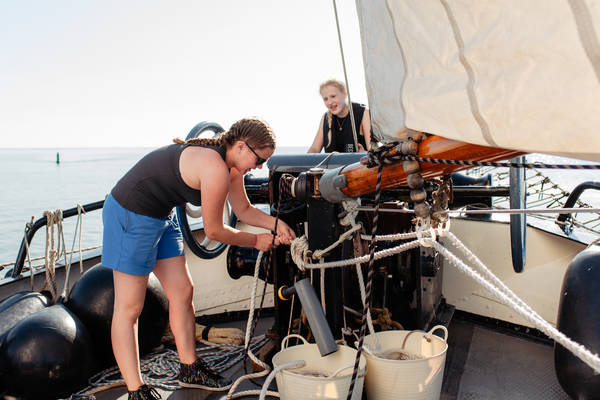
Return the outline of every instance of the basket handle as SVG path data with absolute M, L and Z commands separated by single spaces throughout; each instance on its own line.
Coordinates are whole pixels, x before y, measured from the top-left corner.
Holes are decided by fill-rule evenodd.
M 442 330 L 444 333 L 444 337 L 442 338 L 446 343 L 448 336 L 448 331 L 446 327 L 442 325 L 436 325 L 428 332 L 427 333 L 427 337 L 430 339 L 434 332 L 438 330 Z
M 367 353 L 373 356 L 376 356 L 375 352 L 368 347 L 367 345 L 363 344 L 363 345 L 362 349 Z M 357 345 L 356 341 L 355 344 L 356 345 Z
M 339 368 L 332 373 L 326 378 L 331 378 L 335 377 L 341 372 L 345 370 L 350 368 L 354 368 L 354 363 Z M 359 377 L 364 377 L 366 374 L 367 370 L 367 366 L 365 364 L 365 367 L 361 370 L 359 370 L 358 378 Z
M 281 345 L 282 349 L 288 348 L 287 347 L 287 343 L 290 338 L 298 338 L 302 340 L 303 342 L 303 344 L 308 344 L 308 342 L 305 338 L 300 335 L 296 334 L 289 334 L 282 340 Z

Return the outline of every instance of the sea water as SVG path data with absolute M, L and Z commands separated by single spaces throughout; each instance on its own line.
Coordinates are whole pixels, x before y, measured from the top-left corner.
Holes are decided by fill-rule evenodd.
M 69 209 L 104 199 L 119 179 L 142 157 L 154 148 L 130 148 L 0 149 L 0 265 L 15 261 L 23 237 L 26 224 L 43 216 L 45 210 Z M 88 212 L 82 217 L 83 225 L 82 247 L 91 247 L 101 244 L 102 234 L 101 210 Z M 46 239 L 44 227 L 37 231 L 31 246 L 31 257 L 44 255 Z M 72 217 L 64 220 L 66 249 L 71 251 L 77 217 Z M 305 153 L 307 148 L 295 147 L 283 147 L 277 150 L 277 154 Z M 264 168 L 251 171 L 253 175 L 259 177 L 268 175 L 268 171 Z M 4 276 L 4 271 L 0 270 L 0 277 Z M 58 154 L 60 162 L 56 163 Z
M 23 236 L 26 223 L 42 217 L 45 210 L 69 209 L 104 199 L 121 176 L 131 168 L 138 160 L 152 149 L 148 148 L 69 148 L 67 149 L 0 149 L 0 264 L 14 262 Z M 101 210 L 86 213 L 82 218 L 83 222 L 82 248 L 101 245 L 102 232 Z M 600 173 L 596 170 L 580 171 L 556 170 L 545 170 L 550 177 L 567 191 L 572 190 L 575 185 L 585 180 L 597 180 Z M 46 240 L 44 227 L 36 233 L 32 246 L 32 257 L 43 255 Z M 72 249 L 76 217 L 65 219 L 65 238 L 67 250 Z M 588 163 L 580 161 L 542 155 L 532 155 L 527 159 L 551 163 Z M 600 205 L 600 191 L 589 191 L 584 193 L 583 200 L 597 207 Z M 277 150 L 277 154 L 305 153 L 306 148 L 298 147 L 282 147 Z M 263 169 L 251 171 L 254 176 L 267 176 L 267 170 Z M 61 163 L 56 163 L 58 153 Z M 0 277 L 4 276 L 4 271 L 0 270 Z

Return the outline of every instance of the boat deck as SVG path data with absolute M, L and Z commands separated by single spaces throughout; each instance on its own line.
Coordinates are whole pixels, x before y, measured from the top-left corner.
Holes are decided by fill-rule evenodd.
M 441 400 L 453 400 L 504 399 L 551 400 L 570 399 L 561 388 L 556 378 L 553 363 L 553 346 L 543 341 L 528 338 L 493 329 L 464 318 L 453 318 L 449 328 L 449 347 L 446 360 Z M 220 399 L 227 392 L 211 392 L 195 389 L 180 389 L 175 391 L 158 390 L 163 399 L 175 400 L 192 399 Z M 127 399 L 127 392 L 123 386 L 96 393 L 97 400 Z M 239 363 L 224 373 L 234 379 L 244 374 L 243 364 Z M 259 322 L 258 330 L 264 332 L 272 323 L 272 319 L 268 318 Z M 237 390 L 261 389 L 246 380 Z M 238 321 L 227 325 L 243 328 L 245 321 Z M 257 399 L 256 395 L 242 398 L 245 399 Z M 257 382 L 263 383 L 264 377 Z M 276 386 L 273 380 L 272 387 Z
M 448 342 L 449 346 L 446 361 L 441 400 L 518 399 L 534 399 L 557 400 L 570 398 L 562 389 L 555 375 L 554 364 L 553 346 L 544 342 L 494 330 L 470 321 L 454 318 L 450 325 Z

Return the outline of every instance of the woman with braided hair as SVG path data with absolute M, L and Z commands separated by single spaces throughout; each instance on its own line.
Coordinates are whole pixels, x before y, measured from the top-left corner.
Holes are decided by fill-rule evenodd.
M 112 269 L 115 292 L 111 336 L 114 355 L 129 392 L 129 399 L 157 399 L 161 396 L 142 382 L 138 350 L 137 321 L 143 307 L 148 277 L 151 271 L 157 276 L 169 300 L 169 319 L 180 360 L 179 384 L 183 386 L 201 388 L 207 390 L 227 390 L 231 385 L 231 381 L 211 370 L 196 354 L 192 280 L 183 253 L 183 237 L 174 217 L 173 208 L 189 202 L 202 207 L 205 233 L 211 239 L 233 245 L 252 247 L 262 251 L 270 251 L 274 237 L 269 233 L 256 234 L 240 231 L 223 224 L 222 218 L 225 200 L 228 199 L 237 217 L 243 222 L 270 230 L 274 229 L 275 219 L 252 206 L 246 194 L 242 176 L 251 169 L 260 167 L 273 154 L 275 147 L 275 136 L 268 124 L 257 118 L 245 118 L 233 124 L 229 130 L 216 139 L 174 139 L 175 143 L 155 150 L 142 158 L 115 186 L 106 200 L 103 211 L 104 230 L 103 235 L 102 264 Z M 275 242 L 288 244 L 295 236 L 293 230 L 282 221 L 278 221 Z

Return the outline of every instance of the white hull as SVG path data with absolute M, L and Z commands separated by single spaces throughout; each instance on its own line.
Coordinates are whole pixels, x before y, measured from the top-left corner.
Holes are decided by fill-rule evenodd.
M 199 258 L 186 248 L 186 259 L 194 284 L 194 305 L 197 316 L 218 314 L 237 311 L 250 310 L 250 298 L 253 281 L 253 276 L 243 276 L 236 280 L 232 279 L 227 272 L 227 250 L 223 252 L 217 257 L 208 260 Z M 263 307 L 273 307 L 273 285 L 268 285 Z M 252 232 L 259 232 L 259 228 L 252 227 L 239 222 L 236 229 Z M 260 303 L 263 287 L 263 281 L 260 281 L 257 292 L 256 305 Z
M 523 273 L 517 273 L 513 270 L 511 257 L 510 230 L 508 223 L 460 218 L 452 219 L 451 230 L 494 274 L 546 320 L 556 326 L 561 287 L 564 274 L 573 257 L 585 248 L 584 244 L 529 226 L 527 228 L 526 259 Z M 454 267 L 445 263 L 443 273 L 443 287 L 442 292 L 448 303 L 460 310 L 525 326 L 532 326 L 510 308 L 500 303 L 476 282 Z

